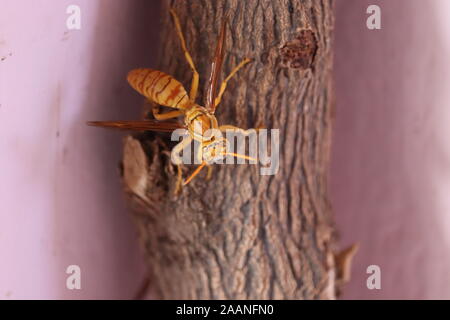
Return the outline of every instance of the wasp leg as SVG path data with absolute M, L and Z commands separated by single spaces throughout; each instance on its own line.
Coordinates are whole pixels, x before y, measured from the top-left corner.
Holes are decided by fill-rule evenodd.
M 227 131 L 232 131 L 236 132 L 245 136 L 248 136 L 252 134 L 256 134 L 257 131 L 262 128 L 253 129 L 249 129 L 245 130 L 241 128 L 231 125 L 221 125 L 218 129 L 226 134 Z M 240 158 L 252 161 L 257 161 L 257 159 L 253 157 L 228 151 L 224 154 L 227 155 L 233 156 L 237 158 Z
M 234 131 L 235 131 L 244 135 L 246 136 L 251 135 L 254 129 L 257 132 L 262 129 L 266 129 L 262 126 L 258 126 L 255 128 L 246 130 L 232 125 L 221 125 L 220 127 L 219 125 L 219 130 L 226 133 L 227 130 Z
M 250 59 L 246 58 L 237 66 L 236 66 L 223 82 L 222 82 L 219 93 L 215 100 L 215 107 L 217 107 L 220 103 L 222 96 L 227 86 L 227 82 L 244 66 L 251 61 Z
M 161 121 L 170 119 L 175 118 L 184 114 L 184 111 L 182 110 L 178 110 L 170 111 L 165 113 L 161 113 L 160 111 L 160 107 L 159 106 L 155 106 L 152 108 L 152 112 L 155 119 Z
M 177 166 L 177 180 L 174 192 L 175 195 L 178 195 L 180 192 L 183 184 L 182 181 L 182 163 L 183 163 L 181 158 L 179 155 L 183 149 L 185 149 L 192 142 L 192 138 L 189 136 L 185 138 L 172 149 L 171 154 L 171 159 Z
M 203 151 L 201 147 L 199 147 L 196 154 L 197 160 L 201 163 L 199 167 L 183 182 L 183 185 L 187 185 L 188 183 L 194 179 L 194 177 L 198 175 L 203 168 L 207 165 L 206 161 L 203 160 Z
M 177 33 L 180 40 L 183 51 L 184 51 L 185 57 L 193 72 L 193 77 L 192 79 L 190 93 L 190 97 L 191 101 L 195 101 L 197 93 L 199 81 L 199 75 L 196 69 L 192 58 L 186 46 L 185 40 L 183 35 L 178 17 L 173 8 L 170 8 L 170 13 L 172 14 L 174 21 Z
M 151 119 L 151 116 L 150 116 L 153 106 L 152 101 L 148 100 L 150 99 L 145 99 L 142 107 L 141 116 L 144 119 Z
M 212 172 L 213 166 L 209 164 L 207 164 L 207 174 L 206 179 L 207 181 L 211 179 L 212 175 Z M 199 148 L 198 151 L 197 155 L 197 159 L 200 161 L 203 161 L 203 152 L 202 148 Z
M 213 166 L 209 165 L 207 166 L 207 170 L 208 168 L 206 180 L 210 180 L 212 177 Z
M 250 129 L 246 130 L 232 125 L 223 125 L 219 126 L 219 128 L 220 131 L 225 132 L 228 130 L 237 132 L 246 136 L 250 135 L 251 133 L 259 129 Z
M 183 185 L 187 185 L 189 182 L 193 180 L 195 176 L 197 176 L 204 167 L 206 164 L 206 162 L 204 162 L 187 178 L 183 183 Z
M 182 167 L 181 165 L 177 165 L 177 180 L 174 192 L 175 195 L 177 195 L 181 192 L 183 179 L 182 178 Z
M 177 164 L 177 180 L 175 185 L 174 194 L 174 195 L 178 195 L 181 191 L 183 179 L 182 178 L 182 171 L 183 165 L 181 164 Z M 171 158 L 171 153 L 168 151 L 164 151 L 162 152 L 170 158 Z

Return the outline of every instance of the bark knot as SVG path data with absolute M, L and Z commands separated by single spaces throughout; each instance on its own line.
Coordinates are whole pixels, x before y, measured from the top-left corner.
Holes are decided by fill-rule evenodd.
M 314 32 L 310 29 L 302 29 L 293 40 L 288 42 L 280 49 L 280 53 L 282 61 L 282 64 L 286 67 L 305 70 L 306 69 L 312 68 L 315 58 L 318 46 L 316 37 Z

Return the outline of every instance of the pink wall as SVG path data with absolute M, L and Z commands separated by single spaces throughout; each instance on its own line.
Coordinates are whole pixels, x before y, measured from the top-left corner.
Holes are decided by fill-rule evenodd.
M 148 1 L 96 0 L 59 1 L 51 0 L 2 0 L 0 14 L 0 57 L 6 57 L 0 64 L 0 117 L 3 122 L 0 128 L 0 149 L 4 151 L 0 161 L 1 181 L 0 194 L 0 298 L 130 298 L 141 281 L 143 268 L 134 229 L 122 195 L 117 166 L 121 156 L 121 134 L 87 127 L 84 121 L 96 119 L 138 117 L 142 100 L 128 86 L 125 80 L 126 72 L 133 67 L 151 65 L 151 45 L 155 35 L 150 24 L 158 12 Z M 68 291 L 65 286 L 66 266 L 76 264 L 81 267 L 82 291 Z M 78 4 L 82 11 L 82 29 L 67 31 L 66 24 L 66 9 L 69 4 Z
M 333 152 L 331 188 L 334 210 L 344 245 L 359 241 L 362 245 L 355 261 L 353 281 L 347 287 L 345 298 L 450 298 L 450 137 L 450 36 L 450 2 L 445 0 L 424 1 L 420 0 L 348 0 L 338 1 L 336 27 L 336 87 L 337 91 L 336 120 Z M 366 8 L 371 4 L 378 4 L 382 9 L 382 30 L 372 31 L 365 27 Z M 381 291 L 366 289 L 366 269 L 371 263 L 381 266 Z
M 85 127 L 85 120 L 129 118 L 138 117 L 141 100 L 126 84 L 125 75 L 131 67 L 152 65 L 158 10 L 153 1 L 91 0 L 3 0 L 0 12 L 0 83 L 0 148 L 4 151 L 0 161 L 0 299 L 33 298 L 131 298 L 144 274 L 134 229 L 122 195 L 117 170 L 121 152 L 121 134 Z M 392 1 L 338 0 L 336 25 L 336 118 L 331 177 L 332 201 L 343 245 L 359 241 L 362 245 L 355 261 L 353 280 L 348 286 L 344 298 L 450 298 L 450 231 L 450 179 L 449 105 L 450 99 L 449 65 L 450 3 L 445 0 L 398 0 Z M 382 31 L 369 31 L 365 26 L 367 5 L 375 3 L 382 7 Z M 78 4 L 82 10 L 82 30 L 67 32 L 65 11 L 69 4 Z M 78 264 L 82 272 L 82 291 L 70 291 L 65 288 L 66 266 Z M 366 287 L 366 267 L 371 264 L 380 265 L 382 273 L 382 290 L 370 292 Z

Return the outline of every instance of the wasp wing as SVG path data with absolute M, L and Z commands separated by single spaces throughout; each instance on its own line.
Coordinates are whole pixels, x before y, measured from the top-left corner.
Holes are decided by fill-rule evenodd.
M 214 113 L 215 109 L 215 102 L 217 87 L 218 78 L 219 78 L 223 62 L 224 52 L 224 46 L 226 34 L 226 25 L 228 17 L 226 15 L 223 19 L 220 33 L 215 52 L 211 67 L 211 71 L 210 76 L 208 82 L 207 91 L 205 96 L 206 98 L 205 105 L 206 109 L 213 113 Z
M 145 120 L 140 121 L 95 121 L 87 122 L 88 125 L 93 126 L 115 129 L 122 130 L 145 131 L 171 132 L 177 129 L 186 128 L 181 123 L 173 121 L 167 121 Z

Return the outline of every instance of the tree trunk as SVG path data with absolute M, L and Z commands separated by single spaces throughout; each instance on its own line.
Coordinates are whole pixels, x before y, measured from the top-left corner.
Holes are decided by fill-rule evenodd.
M 172 75 L 188 88 L 192 74 L 184 58 L 168 9 L 171 3 L 179 16 L 188 47 L 201 77 L 199 100 L 201 104 L 223 15 L 229 12 L 229 20 L 223 74 L 228 74 L 245 56 L 254 59 L 231 80 L 216 114 L 220 124 L 231 124 L 244 128 L 261 127 L 280 130 L 280 162 L 278 174 L 270 176 L 260 175 L 258 165 L 214 165 L 212 178 L 206 181 L 204 172 L 183 189 L 181 195 L 175 196 L 176 171 L 166 154 L 171 148 L 170 135 L 147 133 L 126 137 L 123 164 L 123 182 L 132 207 L 147 260 L 152 290 L 159 299 L 329 299 L 335 298 L 334 230 L 327 193 L 327 183 L 333 110 L 332 57 L 333 0 L 259 0 L 163 1 L 160 65 L 152 67 Z M 185 166 L 184 178 L 195 166 Z

